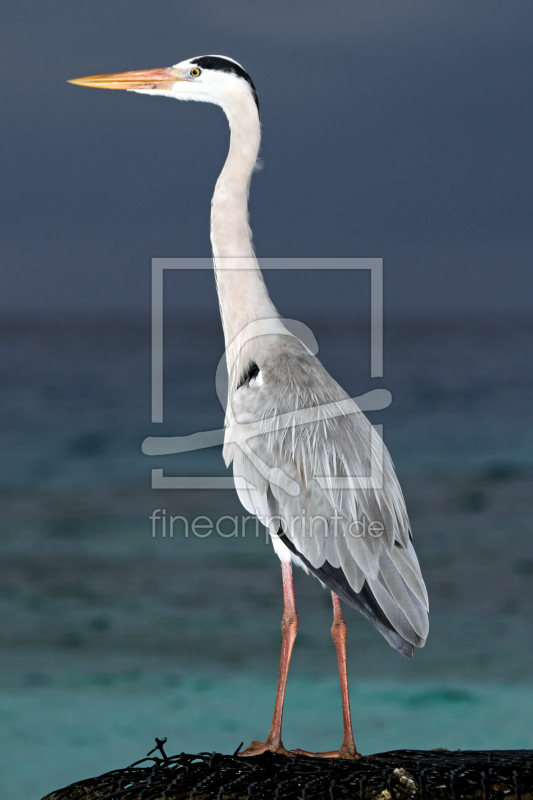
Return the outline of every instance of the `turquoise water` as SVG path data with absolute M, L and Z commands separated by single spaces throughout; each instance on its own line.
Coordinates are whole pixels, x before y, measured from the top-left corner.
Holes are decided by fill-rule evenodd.
M 72 781 L 125 765 L 147 754 L 157 737 L 168 736 L 168 751 L 235 750 L 240 742 L 265 737 L 272 713 L 280 645 L 281 581 L 278 561 L 262 536 L 152 538 L 149 517 L 155 507 L 187 518 L 243 514 L 234 492 L 152 491 L 150 468 L 164 468 L 166 474 L 225 474 L 219 447 L 180 458 L 147 459 L 139 449 L 145 436 L 183 434 L 220 427 L 223 417 L 213 384 L 220 352 L 219 321 L 203 321 L 169 329 L 164 425 L 150 424 L 150 342 L 148 326 L 126 322 L 5 325 L 1 342 L 0 441 L 7 455 L 0 468 L 0 738 L 2 799 L 37 798 Z M 373 422 L 382 423 L 403 487 L 430 599 L 430 636 L 411 661 L 401 658 L 357 612 L 347 609 L 349 670 L 356 739 L 362 753 L 397 748 L 533 748 L 533 551 L 531 535 L 533 484 L 532 326 L 520 322 L 464 321 L 393 325 L 385 337 L 386 368 L 383 380 L 368 379 L 368 333 L 345 323 L 314 328 L 326 366 L 354 396 L 381 385 L 394 393 L 391 409 L 373 414 Z M 329 594 L 301 571 L 294 575 L 300 622 L 287 695 L 284 739 L 287 746 L 329 750 L 341 742 L 341 720 Z
M 237 674 L 227 678 L 206 675 L 181 679 L 176 686 L 168 681 L 137 681 L 137 685 L 124 685 L 124 681 L 105 687 L 95 685 L 49 688 L 35 687 L 27 691 L 0 694 L 1 746 L 4 764 L 1 777 L 5 800 L 23 797 L 38 798 L 62 785 L 134 762 L 152 749 L 154 737 L 168 736 L 167 752 L 214 750 L 232 753 L 240 743 L 265 736 L 270 722 L 275 681 Z M 393 749 L 445 747 L 456 749 L 532 747 L 533 688 L 510 686 L 482 686 L 451 684 L 426 684 L 406 685 L 390 682 L 352 682 L 351 696 L 358 749 L 365 754 Z M 284 729 L 285 746 L 319 750 L 340 746 L 341 734 L 340 698 L 336 680 L 298 677 L 290 680 Z

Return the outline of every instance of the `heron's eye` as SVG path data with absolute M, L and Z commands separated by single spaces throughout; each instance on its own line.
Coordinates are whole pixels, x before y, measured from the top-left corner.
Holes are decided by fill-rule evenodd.
M 195 67 L 190 70 L 190 75 L 195 78 L 200 76 L 201 72 L 201 71 L 199 68 Z

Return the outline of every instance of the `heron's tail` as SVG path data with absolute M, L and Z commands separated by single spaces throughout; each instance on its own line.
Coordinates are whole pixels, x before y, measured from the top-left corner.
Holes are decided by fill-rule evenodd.
M 366 580 L 360 592 L 356 592 L 350 585 L 341 567 L 334 567 L 327 561 L 320 567 L 314 567 L 297 549 L 293 543 L 280 529 L 278 536 L 288 549 L 298 557 L 308 570 L 333 592 L 350 605 L 358 610 L 381 633 L 391 646 L 407 657 L 413 657 L 413 646 L 422 647 L 425 643 L 425 637 L 416 631 L 427 630 L 427 610 L 402 579 L 401 584 L 404 596 L 401 600 L 401 606 L 409 606 L 408 612 L 411 622 L 379 578 L 370 581 Z M 392 571 L 385 567 L 386 572 Z M 391 569 L 395 567 L 391 562 Z

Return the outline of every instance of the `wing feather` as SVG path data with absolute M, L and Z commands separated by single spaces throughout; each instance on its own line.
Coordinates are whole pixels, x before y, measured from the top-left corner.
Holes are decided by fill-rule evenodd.
M 427 593 L 414 549 L 404 499 L 388 452 L 382 443 L 377 443 L 369 421 L 321 366 L 297 341 L 283 342 L 283 337 L 266 337 L 254 353 L 254 360 L 261 372 L 261 382 L 241 386 L 232 396 L 224 454 L 227 463 L 233 462 L 234 476 L 245 479 L 246 487 L 237 489 L 246 510 L 259 516 L 274 538 L 281 528 L 293 556 L 329 586 L 339 586 L 339 569 L 346 584 L 342 596 L 366 615 L 395 648 L 408 655 L 410 645 L 423 646 L 428 630 Z M 382 616 L 367 610 L 375 602 Z M 335 413 L 336 404 L 343 401 L 343 413 Z M 377 526 L 377 536 L 369 531 L 371 521 Z M 371 474 L 375 485 L 368 483 Z

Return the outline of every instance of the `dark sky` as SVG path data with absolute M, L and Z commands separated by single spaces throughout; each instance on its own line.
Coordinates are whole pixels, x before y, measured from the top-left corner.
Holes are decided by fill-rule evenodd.
M 229 55 L 242 63 L 254 79 L 262 108 L 264 170 L 254 177 L 250 204 L 257 253 L 264 256 L 383 256 L 386 260 L 386 301 L 389 311 L 429 314 L 458 310 L 528 313 L 533 304 L 531 199 L 532 169 L 533 3 L 484 0 L 354 0 L 223 0 L 89 0 L 85 2 L 4 0 L 2 60 L 2 284 L 0 303 L 3 313 L 148 309 L 151 256 L 206 256 L 210 252 L 208 225 L 210 196 L 228 146 L 227 124 L 218 107 L 117 92 L 89 90 L 67 84 L 66 79 L 96 73 L 167 66 L 191 56 L 210 53 Z M 271 282 L 280 310 L 293 317 L 302 305 L 333 311 L 349 302 L 342 278 L 304 283 L 294 274 L 284 273 Z M 211 274 L 181 282 L 176 302 L 197 311 L 216 309 Z

